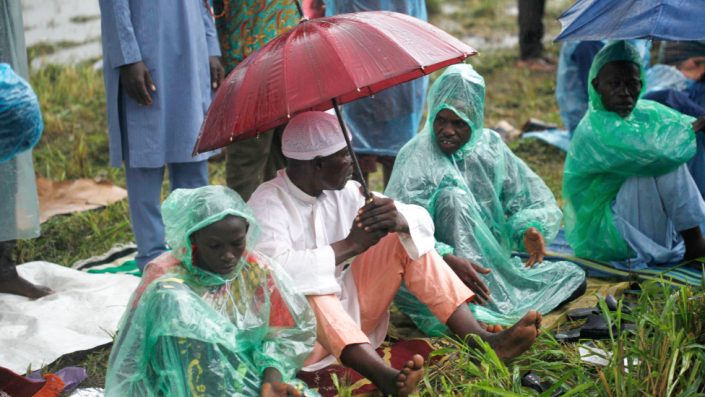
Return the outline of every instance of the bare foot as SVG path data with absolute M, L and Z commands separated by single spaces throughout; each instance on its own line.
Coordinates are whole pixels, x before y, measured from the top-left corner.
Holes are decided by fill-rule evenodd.
M 504 360 L 510 360 L 521 355 L 524 351 L 528 350 L 540 333 L 540 328 L 542 320 L 541 314 L 533 310 L 531 310 L 516 324 L 510 328 L 501 332 L 493 334 L 485 339 L 495 351 L 500 358 Z
M 54 291 L 46 287 L 35 285 L 19 276 L 8 280 L 0 281 L 0 293 L 5 293 L 23 296 L 30 298 L 38 298 L 49 295 L 54 294 Z
M 404 367 L 397 377 L 397 384 L 396 382 L 397 392 L 393 396 L 403 397 L 407 397 L 413 394 L 418 394 L 417 385 L 422 379 L 424 375 L 424 360 L 422 356 L 418 355 L 414 355 L 412 359 L 405 364 Z

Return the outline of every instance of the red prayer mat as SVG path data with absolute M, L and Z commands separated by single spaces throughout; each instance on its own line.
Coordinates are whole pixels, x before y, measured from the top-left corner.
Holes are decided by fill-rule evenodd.
M 341 382 L 351 385 L 352 395 L 360 397 L 380 396 L 379 391 L 370 381 L 351 369 L 336 363 L 325 368 L 314 372 L 306 372 L 302 371 L 297 374 L 297 378 L 305 382 L 309 388 L 315 389 L 324 397 L 338 397 L 338 391 L 333 382 L 331 375 L 335 374 Z M 444 348 L 456 348 L 453 344 L 446 340 L 433 338 L 419 338 L 421 339 L 400 340 L 391 342 L 385 341 L 381 347 L 376 350 L 379 355 L 389 366 L 399 370 L 416 354 L 420 354 L 426 362 L 433 351 Z M 438 355 L 431 358 L 431 368 L 438 366 L 450 358 L 450 355 Z
M 4 393 L 12 397 L 55 397 L 60 395 L 65 386 L 63 381 L 58 376 L 50 374 L 44 375 L 45 380 L 41 381 L 32 381 L 5 368 L 0 367 L 0 395 Z

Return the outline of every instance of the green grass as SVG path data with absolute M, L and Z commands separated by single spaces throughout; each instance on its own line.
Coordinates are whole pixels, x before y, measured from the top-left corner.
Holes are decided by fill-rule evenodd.
M 623 335 L 603 344 L 604 350 L 614 353 L 614 358 L 606 368 L 579 362 L 576 344 L 560 345 L 548 335 L 543 335 L 531 350 L 510 364 L 501 363 L 491 351 L 474 351 L 461 346 L 456 352 L 460 360 L 457 365 L 444 367 L 427 374 L 421 389 L 422 396 L 534 396 L 538 394 L 520 386 L 520 377 L 531 369 L 566 392 L 582 396 L 685 396 L 704 395 L 705 363 L 703 334 L 705 307 L 703 290 L 678 289 L 673 291 L 650 285 L 639 298 L 639 306 L 635 311 L 639 329 L 636 335 Z M 35 171 L 54 180 L 87 178 L 109 181 L 125 188 L 125 170 L 109 167 L 109 158 L 105 93 L 102 72 L 93 71 L 91 62 L 85 62 L 75 67 L 48 66 L 31 74 L 30 81 L 38 95 L 45 123 L 44 135 L 34 151 Z M 485 127 L 491 127 L 504 119 L 519 129 L 530 116 L 561 125 L 554 93 L 555 73 L 531 73 L 515 68 L 519 50 L 512 48 L 497 50 L 482 49 L 481 55 L 468 60 L 485 78 L 487 86 L 485 116 Z M 70 267 L 75 261 L 106 252 L 113 244 L 133 241 L 127 202 L 122 201 L 101 209 L 53 218 L 42 226 L 42 236 L 33 240 L 19 242 L 15 253 L 20 263 L 37 260 L 44 260 Z M 454 1 L 428 0 L 430 20 L 439 25 L 450 19 L 457 37 L 476 35 L 490 39 L 516 33 L 516 17 L 507 14 L 507 9 L 516 4 L 516 0 L 460 0 Z M 544 179 L 561 204 L 562 170 L 566 155 L 556 148 L 535 139 L 512 142 L 510 148 Z M 65 356 L 43 369 L 51 373 L 67 365 L 84 366 L 90 376 L 84 387 L 103 387 L 110 345 Z M 548 34 L 556 34 L 560 29 L 555 19 L 570 1 L 549 1 L 545 23 Z M 61 43 L 54 45 L 41 44 L 28 49 L 30 59 L 81 43 Z M 211 183 L 225 184 L 223 162 L 211 162 L 210 167 Z M 642 364 L 624 371 L 621 358 L 628 356 L 640 359 Z M 378 172 L 370 176 L 372 189 L 382 191 L 382 175 Z M 456 4 L 454 15 L 443 15 L 443 3 Z M 547 52 L 557 57 L 559 46 L 547 46 Z M 340 391 L 347 391 L 347 380 L 340 380 Z M 164 182 L 162 198 L 168 195 L 168 184 Z
M 602 301 L 603 313 L 616 324 L 626 321 L 635 322 L 638 330 L 615 335 L 609 340 L 597 343 L 598 348 L 612 355 L 602 357 L 609 361 L 604 367 L 579 361 L 577 350 L 581 344 L 561 344 L 548 334 L 542 335 L 531 350 L 509 364 L 503 363 L 487 345 L 481 350 L 470 349 L 464 343 L 457 349 L 440 350 L 436 354 L 457 354 L 457 363 L 426 374 L 421 392 L 422 397 L 441 396 L 539 396 L 538 392 L 522 386 L 519 379 L 529 371 L 533 371 L 555 386 L 540 396 L 548 396 L 559 388 L 564 395 L 611 397 L 646 396 L 705 396 L 705 338 L 703 334 L 705 327 L 705 292 L 701 287 L 696 290 L 684 287 L 675 289 L 653 283 L 646 285 L 632 314 L 612 317 Z

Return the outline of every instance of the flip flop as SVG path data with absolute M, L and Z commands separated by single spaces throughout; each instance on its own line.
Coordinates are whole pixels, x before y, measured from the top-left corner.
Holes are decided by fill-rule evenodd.
M 595 307 L 574 309 L 567 312 L 566 316 L 569 321 L 577 321 L 587 319 L 591 315 L 595 314 L 600 315 L 600 309 L 599 304 Z M 604 300 L 606 305 L 611 312 L 616 312 L 619 306 L 618 300 L 612 295 L 608 294 Z M 622 305 L 622 314 L 630 314 L 634 305 L 623 302 Z
M 557 340 L 565 342 L 575 342 L 586 339 L 591 340 L 603 340 L 610 339 L 610 328 L 606 319 L 600 314 L 592 314 L 587 317 L 585 325 L 581 328 L 557 333 L 555 337 Z M 613 324 L 612 329 L 612 335 L 617 336 L 623 332 L 636 330 L 636 324 L 622 324 L 621 329 L 618 330 L 616 324 Z
M 521 385 L 532 389 L 540 393 L 545 392 L 554 385 L 549 382 L 541 382 L 541 377 L 537 374 L 532 371 L 530 371 L 521 378 Z M 555 397 L 560 396 L 562 392 L 561 388 L 557 388 L 551 395 L 551 397 Z

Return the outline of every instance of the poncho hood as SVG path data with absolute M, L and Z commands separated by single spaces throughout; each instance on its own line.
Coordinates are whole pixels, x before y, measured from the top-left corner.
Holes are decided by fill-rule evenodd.
M 472 134 L 468 142 L 452 156 L 457 160 L 463 159 L 471 152 L 483 134 L 484 126 L 484 113 L 485 85 L 484 78 L 477 73 L 470 64 L 457 64 L 449 67 L 434 83 L 430 89 L 427 98 L 428 114 L 424 131 L 429 131 L 433 136 L 433 123 L 438 113 L 444 109 L 452 110 L 472 128 Z
M 604 66 L 611 62 L 620 61 L 627 61 L 636 64 L 640 70 L 640 78 L 642 86 L 639 99 L 646 93 L 646 75 L 641 56 L 634 46 L 625 41 L 612 41 L 602 48 L 595 57 L 589 73 L 588 83 L 589 105 L 591 110 L 596 111 L 606 111 L 603 104 L 600 96 L 593 87 L 592 82 L 597 76 Z M 613 113 L 618 117 L 613 111 L 607 113 Z
M 165 226 L 165 240 L 172 250 L 172 255 L 180 261 L 188 272 L 198 277 L 200 283 L 204 285 L 221 285 L 234 278 L 238 275 L 246 261 L 248 254 L 255 246 L 261 235 L 261 228 L 257 222 L 253 212 L 236 192 L 224 186 L 208 186 L 196 189 L 178 189 L 172 192 L 162 205 L 162 215 Z M 219 275 L 195 266 L 192 259 L 193 253 L 190 238 L 192 233 L 222 219 L 229 215 L 243 217 L 249 224 L 247 235 L 246 250 L 235 269 L 229 275 Z

